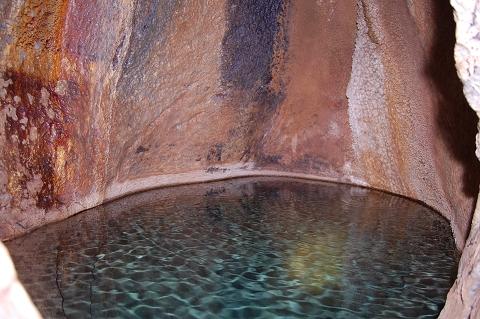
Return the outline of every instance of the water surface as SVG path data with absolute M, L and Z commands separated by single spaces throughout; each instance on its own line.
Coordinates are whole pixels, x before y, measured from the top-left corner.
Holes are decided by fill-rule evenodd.
M 47 318 L 334 318 L 437 318 L 455 275 L 457 255 L 448 223 L 436 213 L 417 203 L 391 195 L 349 186 L 273 178 L 236 180 L 163 189 L 135 195 L 104 205 L 55 224 L 49 225 L 7 244 L 21 279 L 41 313 Z

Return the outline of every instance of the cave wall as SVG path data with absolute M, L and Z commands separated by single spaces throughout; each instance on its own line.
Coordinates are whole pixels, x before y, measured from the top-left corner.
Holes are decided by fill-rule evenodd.
M 448 1 L 360 1 L 218 0 L 214 1 L 158 0 L 153 1 L 1 0 L 0 5 L 0 72 L 0 238 L 11 238 L 46 223 L 60 219 L 124 194 L 161 185 L 228 177 L 236 175 L 290 173 L 374 187 L 418 199 L 435 208 L 451 220 L 458 245 L 462 247 L 468 233 L 478 182 L 478 167 L 473 150 L 476 119 L 463 96 L 452 58 L 455 27 Z
M 480 116 L 480 43 L 477 39 L 480 27 L 477 17 L 480 16 L 480 0 L 463 1 L 459 0 L 452 0 L 451 3 L 455 10 L 456 32 L 455 60 L 458 73 L 463 84 L 463 91 L 472 109 Z M 447 297 L 447 301 L 440 315 L 440 319 L 459 318 L 480 318 L 480 203 L 477 199 L 477 205 L 472 220 L 470 232 L 460 260 L 457 278 Z M 480 136 L 477 132 L 476 143 L 476 155 L 480 160 Z
M 478 167 L 473 151 L 476 116 L 467 106 L 452 60 L 455 26 L 447 0 L 408 0 L 374 1 L 362 0 L 270 1 L 208 0 L 202 1 L 170 0 L 134 1 L 0 0 L 0 239 L 12 238 L 51 221 L 59 220 L 123 194 L 162 185 L 258 174 L 287 174 L 365 185 L 401 194 L 426 202 L 450 219 L 460 249 L 468 234 L 478 182 Z M 458 43 L 455 56 L 465 95 L 473 109 L 479 112 L 477 22 L 479 0 L 452 0 L 456 13 Z M 442 318 L 472 318 L 478 316 L 480 216 L 477 210 L 460 264 L 458 278 L 449 294 Z M 1 277 L 1 308 L 10 317 L 38 317 L 17 280 L 5 249 L 0 249 L 1 264 L 8 267 L 8 276 Z

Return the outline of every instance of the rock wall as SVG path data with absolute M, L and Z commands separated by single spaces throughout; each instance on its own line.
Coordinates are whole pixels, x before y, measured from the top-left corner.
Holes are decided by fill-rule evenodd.
M 58 220 L 126 193 L 168 184 L 240 175 L 276 173 L 306 174 L 320 178 L 378 188 L 418 199 L 435 208 L 451 220 L 458 245 L 462 247 L 468 232 L 478 181 L 478 166 L 472 148 L 476 122 L 473 112 L 468 108 L 453 64 L 454 26 L 448 1 L 411 1 L 399 0 L 384 2 L 352 0 L 332 1 L 238 1 L 234 0 L 198 1 L 61 1 L 0 1 L 1 22 L 0 139 L 0 238 L 11 238 L 46 223 Z
M 458 73 L 464 85 L 463 89 L 466 97 L 471 107 L 479 116 L 480 112 L 480 43 L 477 38 L 480 28 L 476 17 L 480 16 L 480 0 L 463 1 L 452 0 L 452 5 L 455 9 L 456 31 L 457 43 L 455 49 L 455 57 Z M 477 206 L 472 221 L 470 233 L 460 261 L 457 279 L 449 292 L 446 304 L 440 317 L 445 319 L 454 318 L 480 318 L 480 202 L 477 201 Z M 476 154 L 480 160 L 480 137 L 478 133 L 476 143 L 477 147 Z
M 358 184 L 404 195 L 426 202 L 451 220 L 458 246 L 462 248 L 469 231 L 479 178 L 473 145 L 477 119 L 467 105 L 452 59 L 455 38 L 452 11 L 447 0 L 412 1 L 328 0 L 304 1 L 276 0 L 151 0 L 87 1 L 73 0 L 0 0 L 0 238 L 7 239 L 128 193 L 158 186 L 247 175 L 292 175 Z M 478 27 L 473 23 L 479 1 L 452 1 L 457 11 L 459 45 L 455 54 L 466 97 L 478 112 L 477 39 Z M 478 314 L 478 251 L 479 233 L 475 221 L 460 265 L 459 278 L 451 292 L 442 316 L 446 319 L 463 312 L 465 318 Z

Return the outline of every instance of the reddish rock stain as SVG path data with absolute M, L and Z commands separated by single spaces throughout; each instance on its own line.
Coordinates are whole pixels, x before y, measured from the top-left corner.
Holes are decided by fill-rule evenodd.
M 73 118 L 69 109 L 72 106 L 65 102 L 65 98 L 55 93 L 55 83 L 45 83 L 35 78 L 11 71 L 7 71 L 5 76 L 14 82 L 7 89 L 7 96 L 17 96 L 22 99 L 17 103 L 4 100 L 1 103 L 2 109 L 11 104 L 15 109 L 17 119 L 7 116 L 5 124 L 6 141 L 8 145 L 5 156 L 10 176 L 17 176 L 16 184 L 26 190 L 26 182 L 36 175 L 40 175 L 43 184 L 37 199 L 37 206 L 43 208 L 49 208 L 60 203 L 57 196 L 61 190 L 64 176 L 56 176 L 55 165 L 60 161 L 65 162 L 64 158 L 69 147 Z M 49 103 L 45 103 L 45 95 L 42 101 L 42 92 L 48 92 Z M 18 163 L 26 170 L 26 174 L 19 172 Z M 31 130 L 36 130 L 36 139 L 31 138 Z M 15 153 L 14 150 L 18 150 L 18 157 Z M 28 94 L 34 97 L 29 99 Z

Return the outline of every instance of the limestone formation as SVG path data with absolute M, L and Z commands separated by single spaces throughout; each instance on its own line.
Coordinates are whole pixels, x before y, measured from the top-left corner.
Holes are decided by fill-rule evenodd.
M 94 4 L 81 0 L 0 0 L 0 239 L 9 239 L 126 194 L 159 186 L 251 175 L 289 175 L 351 183 L 384 190 L 417 199 L 434 208 L 450 220 L 458 247 L 462 249 L 468 236 L 480 177 L 479 163 L 475 156 L 476 115 L 468 106 L 467 99 L 475 111 L 480 110 L 478 94 L 478 26 L 474 24 L 478 1 L 452 1 L 456 11 L 458 45 L 455 52 L 460 79 L 464 81 L 464 96 L 454 63 L 455 25 L 451 8 L 447 0 L 410 1 L 332 0 L 305 1 L 275 0 L 100 1 Z M 459 277 L 476 262 L 472 250 L 479 244 L 466 247 Z M 467 245 L 479 241 L 473 230 Z M 449 301 L 459 295 L 455 287 Z
M 465 1 L 454 0 L 450 1 L 455 10 L 456 30 L 456 38 L 455 57 L 458 74 L 464 84 L 463 91 L 471 107 L 479 114 L 480 110 L 480 43 L 478 36 L 480 29 L 480 25 L 476 19 L 480 14 L 480 1 L 476 0 Z M 457 279 L 449 293 L 447 302 L 441 314 L 441 318 L 480 318 L 480 226 L 479 222 L 480 216 L 480 204 L 477 200 L 477 206 L 473 217 L 469 236 L 460 261 Z M 480 160 L 480 138 L 477 132 L 476 147 L 476 153 Z

